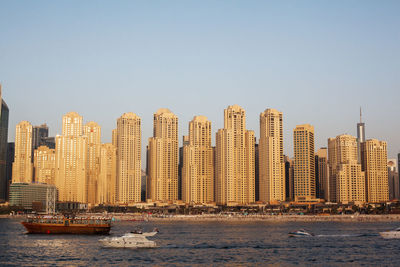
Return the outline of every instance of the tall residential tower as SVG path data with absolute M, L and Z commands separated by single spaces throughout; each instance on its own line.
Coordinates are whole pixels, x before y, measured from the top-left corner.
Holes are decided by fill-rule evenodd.
M 15 138 L 15 154 L 14 161 L 12 169 L 12 183 L 31 183 L 33 179 L 32 149 L 32 126 L 28 121 L 23 121 L 18 123 L 16 127 Z
M 330 201 L 334 202 L 345 203 L 354 202 L 362 204 L 366 201 L 365 190 L 365 174 L 362 170 L 361 166 L 358 162 L 358 151 L 357 147 L 358 145 L 357 140 L 355 137 L 348 135 L 340 135 L 335 138 L 328 138 L 328 156 L 329 168 L 330 190 Z
M 178 117 L 168 109 L 162 108 L 157 111 L 154 115 L 154 120 L 153 137 L 149 138 L 148 153 L 148 166 L 147 199 L 151 199 L 153 201 L 174 201 L 178 199 L 178 153 L 179 149 L 178 144 Z
M 211 144 L 211 122 L 204 116 L 195 116 L 189 124 L 189 144 L 183 146 L 183 158 L 182 181 L 182 200 L 187 203 L 205 203 L 214 201 L 214 179 L 213 156 L 213 150 Z
M 315 177 L 315 166 L 314 143 L 314 127 L 308 124 L 298 125 L 294 130 L 294 193 L 295 201 L 306 201 L 311 200 L 316 198 Z
M 283 153 L 283 117 L 282 113 L 274 109 L 268 109 L 260 114 L 260 130 L 259 153 L 259 172 L 260 178 L 259 187 L 260 201 L 266 202 L 281 201 L 285 201 L 285 165 Z
M 363 142 L 361 147 L 362 165 L 363 171 L 365 171 L 367 191 L 367 202 L 385 202 L 389 200 L 388 176 L 387 163 L 387 144 L 385 141 L 381 141 L 374 139 L 370 139 Z
M 233 105 L 224 110 L 224 128 L 217 131 L 216 139 L 216 203 L 223 205 L 234 205 L 251 203 L 255 201 L 255 137 L 253 131 L 246 130 L 246 118 L 244 109 L 237 105 Z
M 2 98 L 2 88 L 0 83 L 0 202 L 7 200 L 7 188 L 8 184 L 7 173 L 7 158 L 8 138 L 8 127 L 9 111 L 8 107 L 6 103 Z
M 87 203 L 87 175 L 86 171 L 87 161 L 87 137 L 83 136 L 83 118 L 77 112 L 70 112 L 63 116 L 62 135 L 56 137 L 56 162 L 55 183 L 58 190 L 59 198 L 58 196 L 59 201 Z
M 113 137 L 117 136 L 116 141 L 114 137 L 113 140 L 117 145 L 117 170 L 116 193 L 116 198 L 118 203 L 122 204 L 137 203 L 141 201 L 141 118 L 133 113 L 124 113 L 117 121 L 117 131 L 113 132 Z M 112 153 L 111 149 L 110 147 L 108 153 Z M 107 163 L 112 165 L 112 162 Z

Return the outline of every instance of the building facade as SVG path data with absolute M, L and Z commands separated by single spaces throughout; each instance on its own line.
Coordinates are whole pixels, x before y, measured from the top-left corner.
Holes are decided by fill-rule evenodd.
M 117 171 L 117 154 L 116 147 L 112 144 L 102 144 L 100 151 L 100 170 L 99 177 L 97 183 L 97 204 L 108 205 L 113 205 L 116 203 Z
M 26 121 L 22 121 L 16 125 L 15 140 L 15 153 L 13 166 L 12 181 L 14 183 L 31 183 L 33 178 L 32 149 L 32 125 Z
M 35 182 L 41 183 L 55 185 L 55 176 L 56 156 L 55 149 L 51 149 L 46 146 L 39 146 L 34 152 L 34 172 Z
M 113 142 L 117 142 L 117 173 L 116 194 L 117 202 L 121 204 L 137 203 L 141 201 L 141 118 L 133 113 L 124 113 L 117 121 L 117 132 L 116 130 L 117 137 L 115 141 L 113 137 Z
M 8 127 L 9 113 L 9 109 L 6 103 L 2 98 L 2 88 L 0 83 L 0 202 L 6 201 L 7 197 L 7 188 L 8 184 L 7 173 L 7 159 L 8 137 Z
M 350 135 L 340 135 L 335 138 L 329 138 L 328 143 L 329 178 L 331 181 L 330 199 L 332 202 L 347 203 L 352 202 L 360 204 L 366 202 L 365 187 L 365 174 L 362 170 L 361 164 L 358 161 L 358 142 L 357 138 Z
M 183 146 L 183 156 L 182 179 L 182 200 L 186 203 L 203 203 L 214 202 L 214 183 L 213 150 L 211 144 L 211 122 L 204 116 L 195 116 L 189 124 L 188 144 Z
M 10 206 L 21 207 L 25 209 L 46 212 L 47 214 L 51 214 L 55 213 L 57 196 L 57 190 L 55 186 L 51 185 L 35 183 L 14 183 L 10 185 Z
M 244 109 L 237 105 L 233 105 L 224 110 L 224 128 L 217 131 L 216 138 L 216 189 L 216 200 L 217 204 L 226 205 L 239 205 L 251 203 L 255 202 L 255 137 L 253 131 L 246 130 L 246 115 Z
M 87 175 L 86 173 L 87 187 L 88 203 L 92 205 L 97 204 L 97 185 L 99 177 L 100 171 L 100 161 L 101 139 L 101 127 L 95 122 L 89 122 L 84 125 L 83 131 L 84 135 L 87 139 L 87 156 L 86 169 Z
M 370 202 L 385 202 L 389 200 L 388 176 L 387 163 L 387 143 L 384 141 L 380 141 L 375 139 L 367 140 L 361 144 L 362 168 L 365 173 L 366 179 L 367 201 Z
M 316 194 L 317 198 L 328 200 L 329 198 L 329 187 L 328 176 L 329 178 L 328 163 L 327 148 L 323 147 L 325 148 L 321 148 L 316 152 L 315 159 L 315 165 L 316 169 L 315 173 L 316 177 Z
M 56 166 L 55 183 L 58 190 L 59 201 L 66 202 L 72 202 L 87 203 L 87 198 L 88 194 L 87 187 L 87 174 L 86 170 L 87 158 L 87 146 L 88 142 L 87 137 L 83 136 L 83 118 L 77 112 L 70 112 L 63 116 L 62 135 L 56 137 Z
M 167 109 L 159 109 L 154 115 L 154 120 L 153 137 L 149 138 L 148 155 L 148 172 L 147 195 L 147 199 L 154 201 L 174 201 L 178 199 L 178 127 L 178 120 L 177 116 Z
M 295 201 L 308 201 L 316 198 L 315 177 L 315 166 L 314 143 L 314 127 L 308 124 L 296 126 L 293 132 L 294 140 L 294 195 Z
M 260 114 L 260 130 L 259 153 L 259 165 L 260 183 L 259 185 L 260 201 L 267 202 L 285 201 L 285 194 L 286 190 L 285 179 L 285 166 L 283 154 L 283 113 L 274 109 L 268 109 Z
M 285 166 L 285 190 L 286 188 L 285 196 L 286 200 L 294 201 L 294 160 L 289 158 L 288 156 L 284 156 Z
M 387 163 L 388 171 L 388 176 L 389 196 L 389 200 L 398 199 L 400 198 L 400 188 L 399 177 L 398 173 L 397 160 L 395 159 L 388 159 L 388 165 Z
M 43 124 L 39 126 L 33 126 L 32 133 L 32 151 L 33 151 L 39 147 L 45 145 L 44 142 L 45 138 L 49 137 L 48 136 L 49 130 L 47 125 L 45 124 Z

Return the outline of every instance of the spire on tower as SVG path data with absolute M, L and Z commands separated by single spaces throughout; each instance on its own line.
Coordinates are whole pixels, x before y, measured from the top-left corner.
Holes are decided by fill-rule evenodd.
M 362 123 L 362 110 L 360 105 L 360 123 Z

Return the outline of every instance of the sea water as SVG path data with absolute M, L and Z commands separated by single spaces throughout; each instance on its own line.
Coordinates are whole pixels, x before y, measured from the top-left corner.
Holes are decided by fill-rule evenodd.
M 103 248 L 98 241 L 104 236 L 27 234 L 19 220 L 11 219 L 0 219 L 0 266 L 19 266 L 24 265 L 47 266 L 51 265 L 64 266 L 153 266 L 269 266 L 341 266 L 345 265 L 358 266 L 400 266 L 400 240 L 386 240 L 380 237 L 378 232 L 398 227 L 400 223 L 341 222 L 309 222 L 305 223 L 293 222 L 276 223 L 255 221 L 251 222 L 195 222 L 191 221 L 135 222 L 117 222 L 112 225 L 111 236 L 119 236 L 140 226 L 146 231 L 156 227 L 161 231 L 154 237 L 149 239 L 156 241 L 159 247 L 151 249 L 127 249 Z M 304 229 L 315 234 L 315 237 L 288 237 L 288 232 Z

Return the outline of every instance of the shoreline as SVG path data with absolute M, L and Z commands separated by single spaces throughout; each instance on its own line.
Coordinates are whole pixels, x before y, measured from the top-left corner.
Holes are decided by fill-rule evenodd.
M 200 216 L 193 215 L 179 216 L 175 216 L 164 218 L 151 217 L 148 221 L 155 221 L 159 222 L 166 221 L 183 221 L 190 222 L 194 221 L 209 222 L 274 222 L 400 222 L 400 215 L 333 215 L 328 216 L 310 215 L 271 215 L 237 216 L 227 217 L 229 216 L 218 216 L 198 215 Z
M 154 216 L 145 216 L 126 213 L 128 214 L 107 214 L 115 218 L 116 222 L 124 221 L 149 222 L 270 222 L 274 223 L 283 222 L 400 222 L 400 214 L 367 215 L 331 215 L 327 216 L 315 215 L 233 215 L 229 216 L 225 215 L 176 215 Z M 8 215 L 0 215 L 0 219 L 8 218 L 11 219 L 24 219 L 26 215 L 16 215 L 12 216 Z M 86 214 L 86 216 L 105 216 L 102 214 Z

